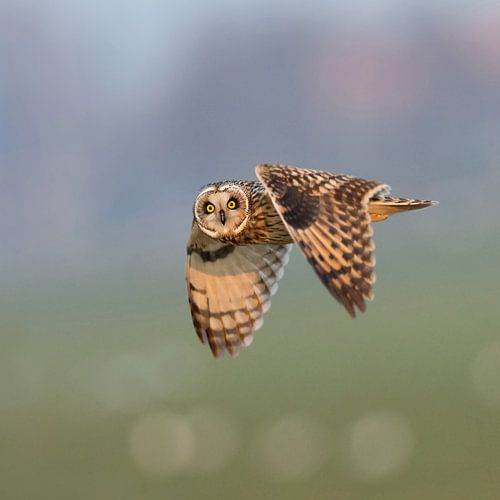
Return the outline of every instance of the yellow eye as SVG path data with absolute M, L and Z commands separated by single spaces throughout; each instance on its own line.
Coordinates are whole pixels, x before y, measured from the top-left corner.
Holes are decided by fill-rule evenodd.
M 206 212 L 209 213 L 213 213 L 215 210 L 215 206 L 211 203 L 207 203 L 205 207 Z
M 236 201 L 232 199 L 228 201 L 227 206 L 230 209 L 235 209 L 236 207 Z

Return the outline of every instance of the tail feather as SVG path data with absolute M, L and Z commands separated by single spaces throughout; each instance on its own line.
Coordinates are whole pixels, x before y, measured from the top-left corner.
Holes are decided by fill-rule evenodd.
M 425 208 L 431 206 L 436 205 L 438 202 L 427 200 L 410 199 L 395 197 L 385 197 L 383 198 L 370 200 L 369 205 L 369 213 L 373 222 L 382 221 L 393 215 L 403 212 Z

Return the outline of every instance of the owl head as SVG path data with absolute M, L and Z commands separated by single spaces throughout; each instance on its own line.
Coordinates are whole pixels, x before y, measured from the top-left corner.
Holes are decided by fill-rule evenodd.
M 216 239 L 225 238 L 231 238 L 237 235 L 244 230 L 248 223 L 250 216 L 250 199 L 249 195 L 242 185 L 236 182 L 225 182 L 221 183 L 211 184 L 204 187 L 197 196 L 193 209 L 195 219 L 201 230 L 209 236 Z

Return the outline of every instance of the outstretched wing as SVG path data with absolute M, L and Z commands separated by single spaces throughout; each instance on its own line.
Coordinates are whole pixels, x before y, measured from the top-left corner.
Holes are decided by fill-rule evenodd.
M 221 356 L 226 349 L 232 355 L 237 355 L 240 346 L 250 344 L 253 338 L 253 334 L 263 323 L 262 317 L 271 305 L 270 298 L 278 289 L 277 281 L 283 276 L 284 266 L 288 261 L 289 245 L 255 245 L 237 246 L 209 238 L 199 228 L 194 221 L 187 247 L 186 276 L 189 301 L 194 327 L 201 341 L 208 344 L 215 357 Z
M 323 283 L 334 297 L 343 304 L 351 316 L 355 317 L 356 307 L 363 312 L 366 308 L 365 299 L 372 299 L 372 287 L 375 280 L 374 269 L 374 245 L 372 239 L 372 229 L 368 212 L 368 202 L 372 197 L 388 191 L 389 187 L 383 184 L 354 177 L 313 170 L 302 169 L 280 165 L 258 165 L 256 169 L 256 174 L 267 190 L 275 207 L 280 214 L 292 237 L 299 246 Z

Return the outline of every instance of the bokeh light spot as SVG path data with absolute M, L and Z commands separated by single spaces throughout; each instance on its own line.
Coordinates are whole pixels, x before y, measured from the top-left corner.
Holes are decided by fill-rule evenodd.
M 409 460 L 414 447 L 414 436 L 407 422 L 400 416 L 386 412 L 371 413 L 357 420 L 350 429 L 349 438 L 349 452 L 351 461 L 357 475 L 364 479 L 379 479 L 393 475 L 404 467 Z
M 161 412 L 144 415 L 134 423 L 130 433 L 130 452 L 133 459 L 142 471 L 149 476 L 158 477 L 175 475 L 189 463 L 195 452 L 195 440 L 192 427 L 186 418 L 167 412 Z

